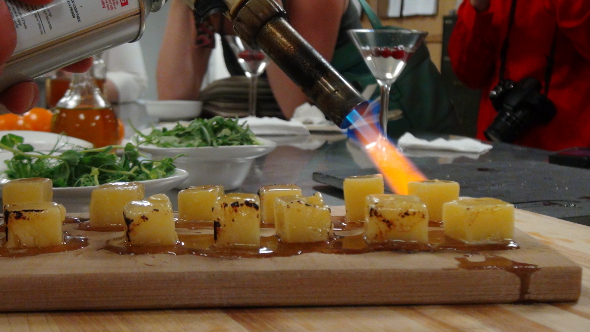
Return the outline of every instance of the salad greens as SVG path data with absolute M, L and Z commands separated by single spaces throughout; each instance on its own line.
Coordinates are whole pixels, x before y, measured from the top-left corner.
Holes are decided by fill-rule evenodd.
M 254 134 L 246 124 L 238 124 L 238 118 L 226 118 L 219 116 L 208 119 L 197 118 L 186 125 L 178 123 L 171 129 L 161 129 L 153 128 L 150 134 L 144 134 L 137 132 L 143 140 L 140 144 L 150 144 L 159 147 L 207 147 L 245 145 L 261 145 Z
M 35 151 L 32 145 L 24 143 L 24 138 L 13 134 L 6 134 L 0 140 L 0 148 L 4 149 L 13 153 L 13 157 L 5 162 L 8 168 L 4 173 L 10 179 L 40 177 L 52 179 L 54 187 L 72 187 L 93 186 L 111 182 L 125 181 L 139 181 L 164 178 L 173 174 L 177 168 L 173 165 L 174 158 L 165 158 L 159 161 L 145 160 L 140 159 L 141 155 L 137 147 L 130 143 L 124 146 L 108 146 L 101 148 L 85 148 L 77 147 L 63 151 L 65 145 L 59 146 L 59 140 L 50 152 L 46 153 Z M 115 154 L 116 149 L 124 149 L 121 158 Z

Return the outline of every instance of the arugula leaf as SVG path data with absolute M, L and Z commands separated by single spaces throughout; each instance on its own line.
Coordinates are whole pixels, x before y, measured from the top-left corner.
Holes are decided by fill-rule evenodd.
M 125 181 L 138 181 L 163 178 L 170 176 L 175 172 L 176 168 L 173 163 L 178 156 L 157 161 L 142 159 L 146 156 L 141 154 L 135 145 L 129 143 L 125 146 L 109 146 L 91 149 L 84 148 L 72 149 L 61 152 L 57 144 L 50 152 L 46 153 L 35 151 L 31 145 L 24 143 L 24 138 L 13 134 L 6 134 L 0 140 L 0 148 L 13 152 L 13 158 L 5 161 L 8 169 L 4 172 L 9 179 L 40 177 L 52 179 L 54 187 L 69 187 L 94 186 L 110 182 Z M 123 153 L 122 157 L 115 156 L 114 151 L 123 147 Z
M 164 128 L 160 129 L 152 128 L 152 131 L 147 135 L 135 130 L 138 135 L 144 139 L 140 144 L 150 144 L 159 147 L 202 147 L 209 146 L 213 147 L 220 146 L 251 145 L 261 145 L 254 134 L 246 123 L 242 124 L 238 124 L 238 118 L 226 118 L 219 116 L 208 119 L 197 118 L 186 125 L 178 123 L 171 129 Z

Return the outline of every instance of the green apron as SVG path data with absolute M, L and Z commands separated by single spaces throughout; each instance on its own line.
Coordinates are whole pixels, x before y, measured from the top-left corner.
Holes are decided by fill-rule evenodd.
M 388 137 L 398 137 L 407 132 L 451 133 L 458 120 L 453 104 L 442 82 L 440 73 L 430 58 L 430 54 L 425 44 L 422 44 L 410 59 L 396 82 L 392 85 L 390 95 L 389 110 L 400 110 L 404 113 L 400 119 L 388 121 Z M 338 72 L 354 86 L 364 90 L 368 85 L 378 84 L 352 41 L 336 50 L 331 64 Z M 396 27 L 383 26 L 379 19 L 365 0 L 359 0 L 374 29 L 400 29 Z M 379 98 L 380 89 L 378 87 L 371 99 Z

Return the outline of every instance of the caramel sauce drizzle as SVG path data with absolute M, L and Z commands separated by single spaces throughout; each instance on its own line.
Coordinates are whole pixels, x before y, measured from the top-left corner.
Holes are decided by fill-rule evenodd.
M 512 273 L 518 277 L 520 281 L 520 292 L 518 302 L 524 302 L 528 301 L 527 296 L 529 293 L 529 288 L 531 284 L 531 278 L 532 274 L 541 269 L 537 265 L 529 264 L 515 261 L 489 253 L 483 253 L 484 261 L 473 261 L 469 259 L 475 255 L 469 254 L 455 259 L 459 262 L 459 268 L 469 270 L 488 270 L 492 269 L 499 270 L 503 270 Z
M 7 257 L 14 258 L 19 257 L 34 256 L 38 255 L 71 251 L 81 249 L 88 246 L 88 239 L 84 237 L 71 235 L 68 232 L 64 232 L 62 244 L 53 246 L 43 247 L 17 248 L 9 248 L 3 245 L 0 246 L 0 257 Z M 1 243 L 5 243 L 5 235 L 3 235 L 0 238 Z M 5 227 L 1 226 L 3 234 Z

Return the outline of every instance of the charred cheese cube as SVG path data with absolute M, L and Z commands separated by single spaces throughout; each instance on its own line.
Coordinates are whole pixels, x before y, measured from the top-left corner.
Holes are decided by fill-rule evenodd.
M 371 194 L 384 194 L 384 182 L 381 174 L 374 174 L 376 175 L 358 176 L 353 176 L 345 178 L 343 185 L 346 214 L 346 220 L 350 222 L 365 222 L 365 213 L 366 197 Z
M 430 220 L 439 222 L 442 221 L 442 207 L 444 203 L 450 202 L 459 199 L 460 184 L 454 181 L 432 180 L 426 180 L 424 181 L 408 182 L 408 194 L 411 195 L 418 196 L 426 205 L 428 209 Z
M 16 203 L 6 205 L 4 211 L 6 230 L 6 246 L 9 248 L 22 248 L 45 247 L 59 245 L 63 244 L 63 236 L 62 227 L 66 212 L 65 208 L 60 204 L 52 202 L 29 202 L 27 203 Z
M 206 185 L 204 186 L 197 186 L 191 187 L 181 190 L 178 194 L 178 215 L 179 219 L 190 221 L 212 221 L 216 219 L 213 211 L 216 200 L 221 196 L 224 195 L 224 187 L 220 185 Z
M 239 193 L 232 193 L 219 198 L 215 206 L 216 220 L 214 224 L 214 231 L 215 245 L 219 247 L 260 247 L 260 225 L 261 221 L 260 214 L 260 201 L 259 196 L 255 194 Z
M 426 205 L 416 196 L 389 194 L 379 194 L 377 195 L 369 195 L 366 199 L 366 222 L 364 226 L 364 236 L 366 241 L 370 243 L 380 243 L 395 240 L 409 242 L 428 243 L 428 226 L 429 218 Z
M 143 200 L 145 193 L 144 185 L 137 182 L 117 182 L 100 185 L 92 191 L 89 212 L 89 224 L 94 227 L 124 226 L 123 213 L 123 209 L 127 203 L 137 200 Z
M 258 193 L 260 198 L 261 208 L 261 216 L 262 222 L 269 224 L 274 224 L 275 222 L 274 205 L 275 207 L 275 198 L 283 196 L 302 195 L 301 188 L 293 184 L 284 184 L 282 185 L 265 185 L 260 188 Z
M 486 243 L 499 242 L 513 238 L 514 230 L 514 205 L 495 198 L 462 198 L 458 200 L 444 204 L 443 209 L 443 219 L 445 234 L 450 237 L 468 243 Z
M 123 212 L 125 224 L 124 226 L 125 236 L 129 244 L 141 246 L 158 245 L 175 245 L 178 241 L 178 236 L 175 229 L 175 222 L 172 210 L 171 205 L 162 202 L 160 197 L 158 201 L 154 202 L 149 200 L 129 202 L 124 208 Z
M 328 241 L 330 237 L 332 229 L 331 212 L 329 208 L 325 206 L 321 200 L 318 200 L 318 196 L 305 197 L 299 196 L 284 196 L 276 198 L 275 203 L 275 224 L 276 232 L 282 242 L 289 243 L 308 243 L 313 242 Z
M 12 180 L 2 186 L 2 204 L 5 205 L 16 203 L 35 202 L 52 202 L 53 198 L 53 185 L 51 180 L 47 178 L 27 178 Z

